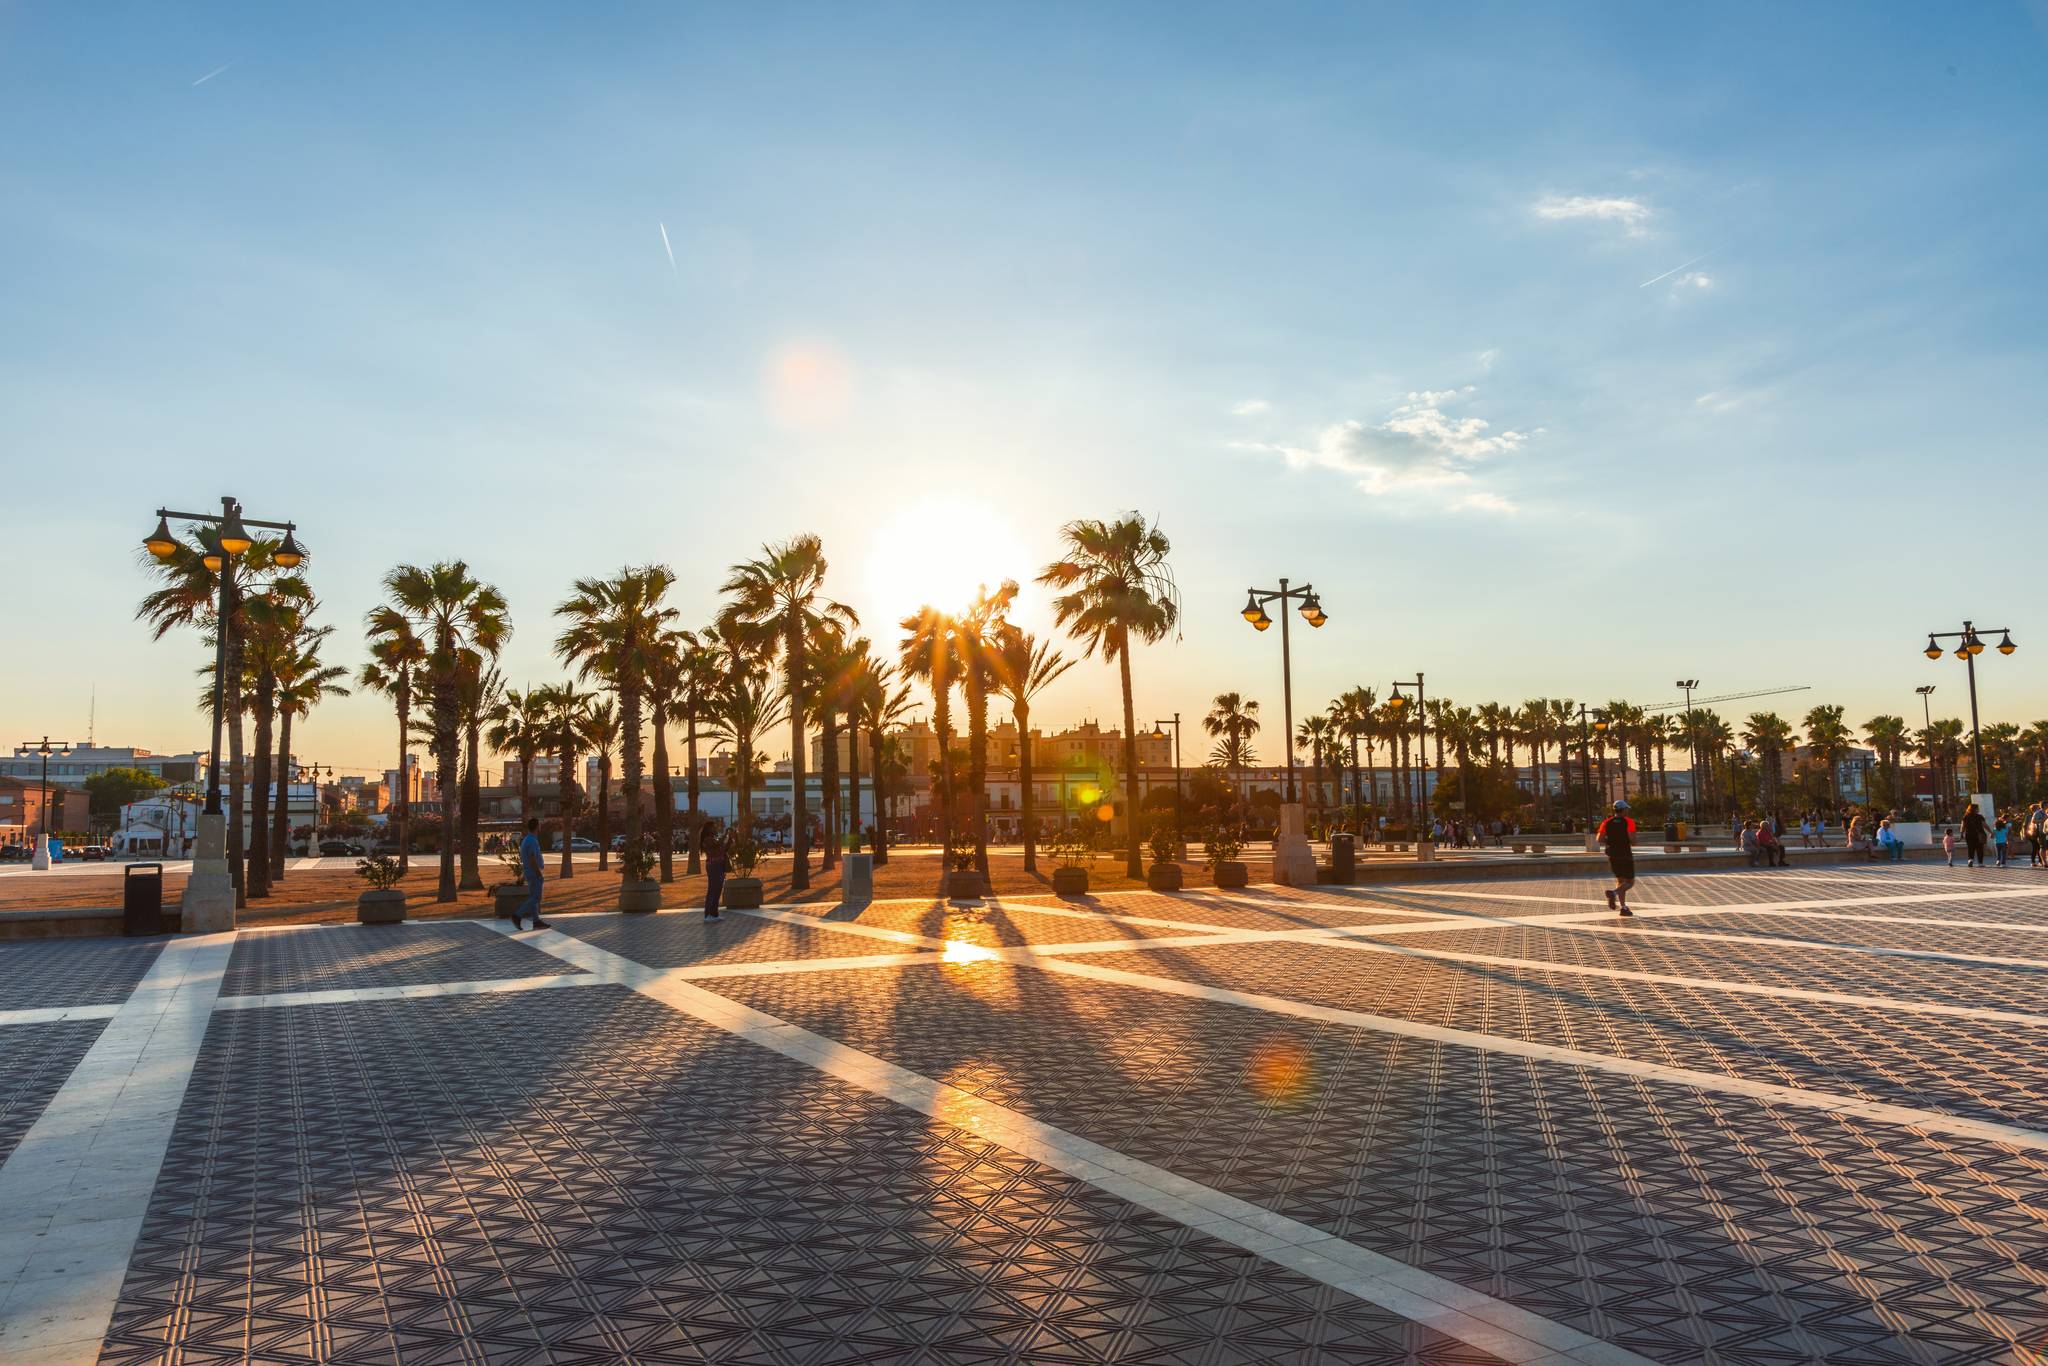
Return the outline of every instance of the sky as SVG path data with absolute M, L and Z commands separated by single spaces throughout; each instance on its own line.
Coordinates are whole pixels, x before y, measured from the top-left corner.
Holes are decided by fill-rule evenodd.
M 979 581 L 1022 580 L 1025 624 L 1050 629 L 1036 574 L 1066 520 L 1142 510 L 1172 538 L 1184 629 L 1134 658 L 1140 724 L 1236 689 L 1280 712 L 1279 640 L 1238 617 L 1247 586 L 1314 582 L 1330 623 L 1293 633 L 1297 715 L 1346 688 L 1426 672 L 1431 692 L 1468 704 L 1543 696 L 1669 702 L 1685 676 L 1709 695 L 1804 685 L 1812 691 L 1722 707 L 1916 714 L 1929 681 L 1937 714 L 1968 716 L 1961 663 L 1922 659 L 1923 635 L 1970 619 L 2012 628 L 2019 652 L 1979 660 L 1985 720 L 2048 717 L 2041 557 L 2048 133 L 2048 4 L 1720 6 L 1454 4 L 88 5 L 0 0 L 0 443 L 10 584 L 0 596 L 0 742 L 50 732 L 165 751 L 203 746 L 190 632 L 155 643 L 131 615 L 149 580 L 134 551 L 159 505 L 200 510 L 233 493 L 253 517 L 298 522 L 336 663 L 361 663 L 361 624 L 390 565 L 459 557 L 509 597 L 515 629 L 503 665 L 515 686 L 560 678 L 551 613 L 574 579 L 652 560 L 672 565 L 685 623 L 709 620 L 727 566 L 799 531 L 823 536 L 832 589 L 881 643 L 921 600 L 957 606 Z M 301 759 L 367 772 L 391 763 L 382 700 L 330 701 L 302 727 Z M 1045 726 L 1119 715 L 1114 670 L 1085 661 L 1034 709 Z

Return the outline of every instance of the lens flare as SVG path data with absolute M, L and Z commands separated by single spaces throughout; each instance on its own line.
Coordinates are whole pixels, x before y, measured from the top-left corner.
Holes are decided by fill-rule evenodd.
M 996 953 L 988 947 L 962 940 L 947 940 L 941 958 L 943 964 L 969 964 L 996 960 Z
M 1267 1102 L 1282 1103 L 1297 1101 L 1308 1094 L 1313 1084 L 1313 1067 L 1307 1051 L 1300 1042 L 1292 1038 L 1275 1038 L 1264 1041 L 1255 1048 L 1250 1056 L 1247 1074 L 1251 1089 Z

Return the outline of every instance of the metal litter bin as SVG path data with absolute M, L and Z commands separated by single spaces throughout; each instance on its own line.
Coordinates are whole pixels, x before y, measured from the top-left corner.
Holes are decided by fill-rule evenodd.
M 162 933 L 163 867 L 161 863 L 131 864 L 125 871 L 123 882 L 123 933 L 127 936 L 150 936 Z
M 1350 885 L 1356 883 L 1356 836 L 1349 832 L 1337 832 L 1330 837 L 1332 881 L 1338 885 Z

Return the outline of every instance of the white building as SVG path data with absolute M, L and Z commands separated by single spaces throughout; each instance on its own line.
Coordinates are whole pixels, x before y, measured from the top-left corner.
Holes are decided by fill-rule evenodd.
M 110 843 L 115 854 L 145 854 L 168 858 L 190 857 L 198 819 L 204 808 L 204 790 L 187 787 L 162 791 L 122 806 L 119 825 Z M 317 825 L 320 816 L 318 786 L 309 782 L 287 784 L 287 817 L 291 830 Z M 252 810 L 245 796 L 244 809 L 245 848 Z
M 78 746 L 63 755 L 51 755 L 47 763 L 50 782 L 78 786 L 87 779 L 114 768 L 141 769 L 171 784 L 204 782 L 208 755 L 198 751 L 180 754 L 157 754 L 143 748 Z M 38 782 L 43 774 L 44 757 L 28 746 L 17 746 L 12 755 L 0 755 L 0 775 Z

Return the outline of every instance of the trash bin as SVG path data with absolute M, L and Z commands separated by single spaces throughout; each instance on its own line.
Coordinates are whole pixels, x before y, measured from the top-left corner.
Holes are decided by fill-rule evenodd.
M 1338 885 L 1350 885 L 1356 882 L 1356 836 L 1349 832 L 1337 832 L 1330 837 L 1332 882 Z
M 161 863 L 131 864 L 125 871 L 123 882 L 123 931 L 126 936 L 150 936 L 162 933 L 163 867 Z

